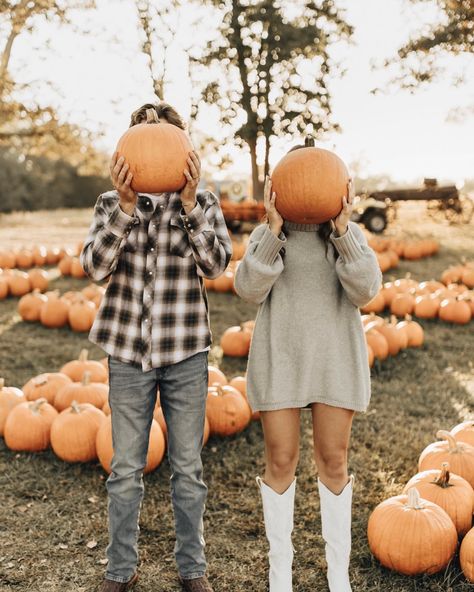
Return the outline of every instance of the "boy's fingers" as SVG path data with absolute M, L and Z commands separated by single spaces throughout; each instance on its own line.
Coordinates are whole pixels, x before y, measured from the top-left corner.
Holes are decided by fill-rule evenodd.
M 130 187 L 132 179 L 133 179 L 133 175 L 130 171 L 130 173 L 128 173 L 125 183 L 128 187 Z

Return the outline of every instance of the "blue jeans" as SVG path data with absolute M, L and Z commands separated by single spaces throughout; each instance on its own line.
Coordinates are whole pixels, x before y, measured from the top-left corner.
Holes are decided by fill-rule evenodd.
M 109 357 L 110 390 L 109 397 L 112 420 L 112 433 L 114 453 L 111 473 L 107 481 L 109 504 L 109 544 L 107 548 L 108 564 L 106 578 L 118 582 L 127 582 L 135 572 L 138 562 L 138 524 L 140 508 L 144 493 L 142 474 L 146 461 L 150 430 L 156 399 L 157 386 L 160 390 L 160 398 L 168 432 L 168 456 L 172 472 L 171 481 L 171 492 L 176 534 L 175 557 L 181 577 L 190 579 L 203 576 L 207 568 L 204 551 L 203 520 L 207 490 L 202 478 L 202 465 L 201 458 L 208 379 L 208 352 L 201 352 L 179 363 L 143 372 L 140 367 Z

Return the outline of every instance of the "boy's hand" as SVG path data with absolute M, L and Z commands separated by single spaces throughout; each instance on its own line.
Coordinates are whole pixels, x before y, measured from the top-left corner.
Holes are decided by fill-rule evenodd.
M 342 196 L 342 209 L 339 215 L 331 221 L 332 228 L 338 236 L 342 236 L 347 231 L 348 225 L 353 209 L 355 193 L 354 186 L 352 179 L 349 179 L 347 186 L 347 195 Z
M 184 170 L 184 174 L 187 180 L 185 187 L 181 190 L 181 200 L 183 208 L 187 214 L 196 206 L 196 191 L 200 180 L 201 166 L 199 157 L 195 151 L 190 152 L 187 160 L 188 168 Z
M 132 215 L 136 205 L 137 199 L 137 195 L 131 187 L 131 183 L 133 176 L 131 172 L 129 172 L 129 166 L 122 155 L 119 159 L 117 151 L 115 152 L 112 157 L 109 168 L 112 182 L 119 195 L 119 204 L 121 209 L 128 215 Z
M 279 236 L 283 225 L 283 219 L 276 208 L 275 204 L 276 198 L 276 194 L 273 192 L 272 194 L 272 182 L 269 176 L 266 176 L 265 180 L 264 191 L 264 203 L 270 229 L 276 236 Z

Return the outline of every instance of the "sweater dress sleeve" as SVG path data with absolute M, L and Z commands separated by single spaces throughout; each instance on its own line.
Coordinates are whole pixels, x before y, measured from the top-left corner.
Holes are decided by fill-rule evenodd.
M 286 243 L 286 239 L 282 233 L 279 238 L 270 230 L 268 224 L 257 226 L 250 236 L 249 243 L 245 254 L 235 273 L 235 288 L 238 295 L 246 301 L 260 304 L 265 300 L 284 267 L 283 260 L 280 252 Z
M 355 306 L 362 307 L 375 297 L 379 290 L 382 282 L 382 274 L 375 253 L 368 245 L 366 238 L 358 225 L 353 222 L 349 222 L 348 228 L 345 234 L 338 237 L 333 233 L 330 238 L 332 243 L 339 255 L 336 261 L 336 273 L 348 297 Z

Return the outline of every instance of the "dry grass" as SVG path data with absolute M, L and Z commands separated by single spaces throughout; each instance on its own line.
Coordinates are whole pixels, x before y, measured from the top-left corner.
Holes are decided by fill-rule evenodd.
M 354 591 L 367 592 L 464 592 L 473 588 L 464 580 L 456 561 L 443 573 L 429 577 L 407 578 L 381 568 L 367 549 L 366 526 L 369 513 L 380 500 L 399 491 L 416 469 L 417 456 L 441 426 L 449 428 L 472 413 L 474 397 L 473 338 L 472 326 L 455 328 L 439 322 L 424 322 L 426 342 L 422 350 L 411 350 L 385 363 L 373 376 L 373 396 L 369 412 L 355 418 L 349 464 L 356 477 L 351 575 Z M 0 591 L 5 592 L 54 592 L 93 591 L 102 574 L 107 537 L 104 474 L 95 463 L 73 466 L 61 462 L 50 452 L 35 455 L 15 454 L 3 448 L 0 452 Z M 240 436 L 224 440 L 212 439 L 203 453 L 209 493 L 206 518 L 206 532 L 209 573 L 217 591 L 262 592 L 266 590 L 266 547 L 260 507 L 254 476 L 262 469 L 263 446 L 260 427 L 256 422 Z M 9 383 L 20 386 L 35 373 L 58 368 L 86 343 L 86 338 L 61 329 L 52 331 L 20 322 L 15 312 L 15 300 L 0 302 L 0 371 Z M 173 556 L 173 526 L 168 492 L 170 471 L 166 462 L 146 480 L 146 495 L 141 518 L 141 592 L 178 591 Z M 312 457 L 309 417 L 305 415 L 302 424 L 302 439 L 295 520 L 295 592 L 326 590 L 316 479 Z M 410 235 L 432 234 L 441 240 L 443 247 L 438 257 L 415 263 L 403 263 L 394 275 L 399 276 L 410 270 L 416 279 L 437 278 L 442 270 L 463 255 L 474 257 L 473 229 L 426 223 L 418 208 L 403 208 L 397 227 Z M 50 245 L 64 240 L 73 245 L 83 236 L 91 211 L 77 211 L 46 214 L 4 216 L 1 220 L 0 245 L 43 240 L 51 231 L 51 220 L 71 220 L 50 237 Z M 226 326 L 253 317 L 255 310 L 232 295 L 211 295 L 212 324 L 216 338 Z M 233 375 L 245 369 L 243 360 L 224 360 L 223 369 Z M 55 285 L 64 289 L 86 282 L 59 279 Z M 89 551 L 85 543 L 95 539 L 97 546 Z M 92 357 L 100 357 L 102 352 L 94 347 Z

